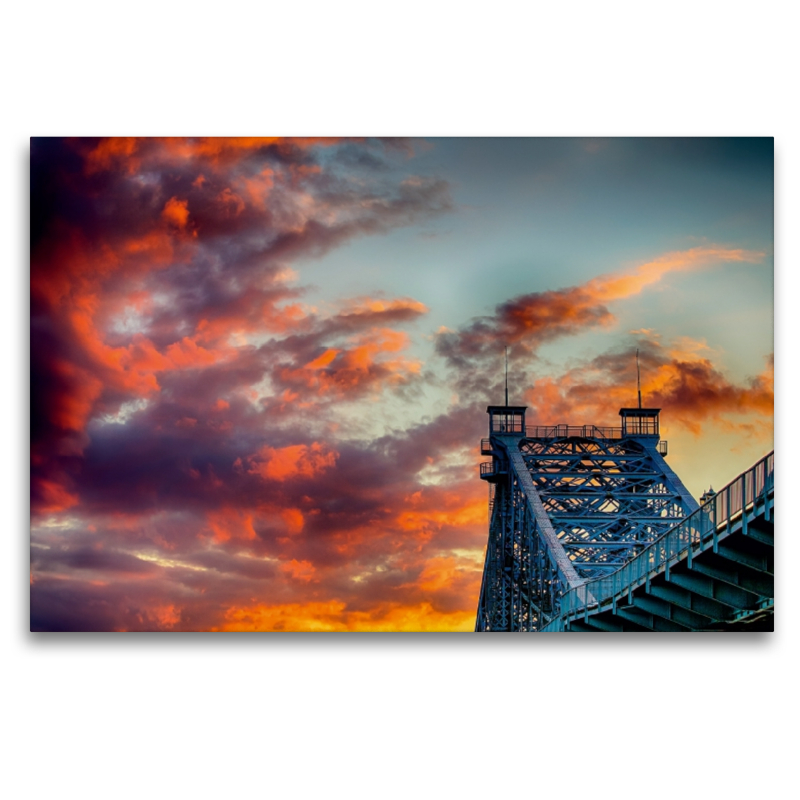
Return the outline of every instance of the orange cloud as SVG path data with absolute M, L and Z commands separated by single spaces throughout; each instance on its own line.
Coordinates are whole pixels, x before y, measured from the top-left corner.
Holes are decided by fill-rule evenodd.
M 341 140 L 331 137 L 209 137 L 179 138 L 169 137 L 158 141 L 170 156 L 188 160 L 207 160 L 214 164 L 236 160 L 251 152 L 271 145 L 292 146 L 303 148 L 313 145 L 333 144 Z
M 151 612 L 158 622 L 159 626 L 163 629 L 173 629 L 181 620 L 180 610 L 173 604 L 155 607 Z
M 424 507 L 405 509 L 397 514 L 397 523 L 400 528 L 407 531 L 428 532 L 447 526 L 464 528 L 471 525 L 480 525 L 486 523 L 487 508 L 485 498 L 481 496 L 471 495 L 465 499 L 456 492 L 438 490 L 427 492 Z
M 416 179 L 394 186 L 382 177 L 375 184 L 344 159 L 333 187 L 313 154 L 299 152 L 321 140 L 141 138 L 68 142 L 41 148 L 45 192 L 39 191 L 31 276 L 32 327 L 43 406 L 40 449 L 32 449 L 34 513 L 68 511 L 57 524 L 40 526 L 43 583 L 65 574 L 75 585 L 73 620 L 92 619 L 97 628 L 164 629 L 211 627 L 220 608 L 231 607 L 226 623 L 234 626 L 249 616 L 262 626 L 307 628 L 318 601 L 321 620 L 333 630 L 470 628 L 474 612 L 452 599 L 470 571 L 448 554 L 448 536 L 463 545 L 462 523 L 471 526 L 486 504 L 454 493 L 437 505 L 432 488 L 410 503 L 416 469 L 349 441 L 338 450 L 326 442 L 308 442 L 308 426 L 295 430 L 270 416 L 268 391 L 288 406 L 354 397 L 405 383 L 421 372 L 421 363 L 404 355 L 412 340 L 396 326 L 419 318 L 428 308 L 411 298 L 357 297 L 324 314 L 301 304 L 302 289 L 289 286 L 293 259 L 319 254 L 357 236 L 379 233 L 451 208 L 445 182 Z M 418 575 L 436 599 L 421 597 L 413 579 Z M 333 436 L 334 424 L 324 413 L 314 418 Z M 425 570 L 426 542 L 439 561 Z M 351 484 L 339 483 L 329 473 L 338 468 Z
M 82 432 L 85 428 L 95 404 L 103 389 L 103 382 L 89 371 L 72 363 L 60 359 L 52 362 L 51 367 L 55 373 L 65 379 L 71 390 L 58 393 L 50 409 L 51 421 L 64 430 Z
M 639 293 L 646 287 L 659 281 L 668 273 L 700 268 L 722 262 L 761 262 L 766 254 L 760 252 L 714 246 L 707 246 L 667 253 L 634 269 L 601 276 L 580 285 L 554 291 L 539 292 L 519 296 L 497 306 L 494 316 L 477 319 L 457 332 L 442 331 L 437 334 L 437 351 L 448 359 L 451 365 L 464 370 L 469 369 L 474 359 L 495 358 L 499 347 L 510 344 L 529 352 L 545 342 L 597 326 L 611 326 L 616 320 L 605 304 L 627 298 Z
M 229 631 L 398 631 L 413 632 L 458 631 L 473 631 L 475 622 L 475 609 L 448 612 L 437 610 L 429 601 L 407 606 L 399 604 L 381 604 L 370 610 L 349 610 L 344 602 L 337 600 L 326 601 L 277 605 L 260 604 L 248 607 L 236 607 L 228 610 L 222 630 Z
M 317 358 L 306 364 L 303 369 L 315 370 L 324 368 L 330 365 L 330 364 L 336 357 L 341 350 L 330 348 Z
M 303 530 L 305 524 L 305 520 L 301 511 L 296 508 L 285 508 L 280 512 L 285 524 L 286 532 L 291 536 L 298 534 Z
M 314 146 L 335 144 L 339 139 L 327 137 L 166 137 L 109 137 L 101 140 L 96 146 L 87 150 L 81 140 L 76 140 L 76 146 L 84 152 L 86 174 L 90 175 L 102 171 L 120 169 L 129 174 L 138 173 L 143 162 L 163 160 L 192 161 L 205 162 L 210 166 L 214 167 L 239 161 L 255 151 L 268 146 L 306 148 Z
M 705 246 L 682 251 L 670 252 L 639 266 L 631 272 L 616 273 L 591 280 L 584 285 L 587 295 L 595 302 L 606 302 L 625 298 L 639 293 L 647 286 L 659 281 L 669 272 L 684 271 L 722 262 L 742 262 L 757 263 L 763 261 L 765 252 L 727 248 L 719 246 Z
M 395 318 L 410 319 L 428 312 L 428 308 L 422 303 L 411 298 L 397 298 L 390 300 L 386 300 L 378 298 L 361 297 L 349 302 L 340 314 L 343 319 L 352 317 L 367 317 L 376 316 L 384 319 Z
M 455 558 L 449 557 L 430 558 L 426 563 L 417 580 L 417 585 L 420 590 L 427 593 L 434 593 L 444 589 L 450 588 L 461 575 L 462 569 L 457 563 Z
M 338 457 L 337 452 L 318 442 L 309 445 L 296 445 L 280 448 L 262 447 L 257 454 L 248 458 L 248 473 L 260 475 L 262 478 L 281 482 L 298 477 L 311 477 L 334 466 Z
M 228 186 L 217 196 L 217 200 L 224 209 L 224 214 L 228 216 L 237 216 L 243 212 L 245 208 L 244 200 L 237 194 L 233 192 Z
M 301 328 L 308 319 L 303 309 L 297 304 L 276 305 L 285 298 L 274 293 L 253 290 L 249 295 L 232 302 L 223 310 L 218 311 L 214 317 L 205 317 L 198 322 L 194 338 L 206 344 L 214 344 L 231 340 L 235 341 L 242 335 L 253 333 L 274 333 L 285 334 Z M 287 290 L 286 295 L 292 294 Z
M 257 535 L 253 525 L 254 515 L 252 511 L 230 508 L 225 508 L 218 510 L 211 510 L 206 513 L 206 520 L 214 540 L 220 543 L 235 539 L 247 541 L 256 539 Z
M 261 210 L 265 210 L 267 206 L 267 201 L 273 188 L 275 180 L 275 172 L 269 168 L 265 168 L 257 175 L 253 177 L 244 177 L 239 179 L 238 183 L 242 186 L 244 193 L 246 193 L 252 205 Z
M 188 200 L 179 200 L 173 196 L 166 203 L 162 211 L 162 218 L 170 224 L 180 229 L 185 229 L 187 225 L 189 217 L 188 204 Z
M 37 479 L 36 484 L 41 499 L 37 506 L 37 512 L 55 513 L 64 511 L 75 506 L 79 503 L 79 496 L 68 491 L 61 485 L 52 480 L 42 479 Z
M 703 344 L 682 339 L 668 347 L 654 341 L 641 342 L 642 392 L 646 406 L 662 408 L 670 421 L 698 434 L 704 422 L 731 424 L 730 417 L 754 414 L 771 421 L 774 411 L 773 363 L 771 357 L 763 372 L 741 384 L 730 382 L 705 355 Z M 530 424 L 617 424 L 607 416 L 618 408 L 634 404 L 636 379 L 633 350 L 602 355 L 558 377 L 541 377 L 526 393 L 525 398 L 532 408 Z M 747 427 L 747 420 L 741 420 L 740 426 Z
M 37 314 L 47 313 L 55 323 L 60 341 L 64 346 L 63 355 L 54 356 L 42 349 L 40 357 L 48 359 L 47 369 L 59 378 L 64 390 L 52 392 L 48 399 L 47 415 L 52 423 L 63 430 L 83 431 L 105 389 L 110 388 L 144 398 L 160 389 L 154 372 L 160 369 L 185 367 L 200 361 L 209 362 L 213 359 L 188 339 L 173 344 L 163 356 L 150 342 L 141 336 L 126 346 L 109 346 L 106 329 L 110 320 L 124 309 L 144 309 L 150 301 L 150 294 L 138 288 L 129 293 L 106 291 L 107 283 L 124 276 L 135 286 L 143 274 L 183 259 L 172 245 L 167 233 L 160 231 L 124 237 L 113 245 L 100 239 L 92 243 L 76 231 L 57 222 L 52 244 L 47 240 L 32 258 L 31 283 L 31 302 Z M 180 222 L 182 206 L 168 203 L 169 212 Z
M 413 376 L 420 373 L 421 365 L 420 361 L 403 358 L 384 358 L 388 354 L 396 353 L 411 344 L 407 333 L 386 328 L 379 328 L 350 338 L 347 346 L 329 348 L 321 355 L 299 368 L 279 367 L 274 374 L 277 382 L 292 392 L 292 397 L 307 398 L 311 395 L 321 397 L 342 398 L 360 394 L 370 389 L 381 390 L 387 386 L 405 383 Z
M 86 155 L 85 167 L 86 173 L 90 175 L 99 171 L 106 170 L 120 163 L 127 163 L 127 172 L 134 173 L 138 168 L 138 161 L 132 158 L 138 147 L 138 140 L 134 137 L 113 137 L 104 139 L 92 150 Z
M 280 565 L 281 571 L 289 575 L 292 579 L 307 583 L 313 580 L 316 572 L 314 565 L 310 562 L 305 560 L 301 561 L 293 559 Z
M 74 333 L 74 340 L 94 362 L 96 368 L 93 378 L 95 386 L 109 385 L 143 398 L 161 389 L 156 374 L 160 372 L 197 368 L 217 363 L 235 355 L 233 348 L 208 349 L 198 345 L 193 339 L 186 337 L 167 346 L 163 352 L 159 351 L 149 339 L 137 333 L 129 345 L 114 347 L 105 344 L 102 332 L 97 328 L 89 315 L 76 312 L 70 315 Z

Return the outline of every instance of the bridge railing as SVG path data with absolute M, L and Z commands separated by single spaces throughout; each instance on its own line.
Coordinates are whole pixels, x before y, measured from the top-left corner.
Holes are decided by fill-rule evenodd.
M 594 607 L 617 596 L 646 579 L 647 575 L 657 572 L 666 564 L 688 552 L 689 557 L 696 546 L 712 541 L 722 525 L 728 525 L 774 488 L 774 451 L 726 486 L 697 510 L 683 520 L 622 567 L 609 575 L 593 580 L 567 591 L 561 598 L 561 617 Z
M 507 474 L 507 468 L 505 464 L 499 461 L 488 461 L 480 463 L 480 473 L 481 477 Z
M 623 429 L 619 427 L 600 427 L 592 425 L 576 426 L 565 425 L 547 426 L 530 426 L 526 427 L 526 437 L 531 438 L 558 438 L 575 437 L 609 439 L 621 439 Z

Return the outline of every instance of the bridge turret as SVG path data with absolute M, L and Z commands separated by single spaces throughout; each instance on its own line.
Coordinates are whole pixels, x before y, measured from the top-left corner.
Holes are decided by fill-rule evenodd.
M 525 436 L 525 413 L 528 407 L 514 406 L 509 406 L 488 406 L 487 409 L 490 419 L 489 428 L 490 434 Z
M 659 428 L 659 419 L 660 409 L 638 407 L 640 408 L 621 408 L 619 412 L 622 422 L 622 436 L 645 437 L 659 437 L 660 433 Z
M 488 406 L 490 438 L 481 440 L 481 454 L 493 456 L 492 461 L 485 462 L 480 465 L 480 474 L 482 479 L 494 484 L 508 475 L 508 461 L 504 448 L 495 442 L 493 437 L 497 436 L 522 438 L 526 436 L 525 417 L 526 407 L 505 405 L 505 406 Z

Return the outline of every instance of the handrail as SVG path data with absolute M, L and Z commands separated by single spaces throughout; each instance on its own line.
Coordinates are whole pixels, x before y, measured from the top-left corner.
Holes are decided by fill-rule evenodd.
M 480 475 L 482 476 L 487 475 L 506 474 L 506 470 L 501 463 L 493 461 L 480 462 Z
M 593 425 L 576 426 L 566 425 L 544 426 L 526 426 L 526 437 L 531 438 L 561 438 L 574 437 L 608 439 L 621 439 L 623 429 L 619 427 L 600 427 Z
M 594 579 L 567 591 L 561 598 L 561 617 L 601 604 L 630 589 L 635 584 L 673 559 L 678 558 L 688 551 L 691 565 L 692 548 L 717 538 L 720 526 L 730 524 L 734 516 L 744 512 L 762 496 L 766 499 L 767 494 L 774 489 L 774 450 L 753 466 L 728 484 L 694 512 L 653 542 L 629 562 L 611 574 Z

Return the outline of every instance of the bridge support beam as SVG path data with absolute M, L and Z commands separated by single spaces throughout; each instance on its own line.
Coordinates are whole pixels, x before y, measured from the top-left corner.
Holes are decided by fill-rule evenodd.
M 654 597 L 644 596 L 642 597 L 634 597 L 634 606 L 646 612 L 682 626 L 686 629 L 694 631 L 701 630 L 709 622 L 708 618 L 698 615 L 693 612 Z
M 692 574 L 687 573 L 683 574 L 673 571 L 667 581 L 688 590 L 702 597 L 712 599 L 737 611 L 743 611 L 756 606 L 759 598 L 757 594 L 734 587 L 709 577 L 699 575 L 693 566 Z
M 689 627 L 679 624 L 672 620 L 665 619 L 659 616 L 632 608 L 625 609 L 618 607 L 616 614 L 624 620 L 628 620 L 640 626 L 645 630 L 656 632 L 685 632 L 691 630 Z

